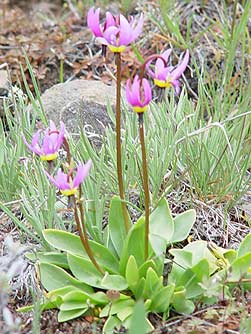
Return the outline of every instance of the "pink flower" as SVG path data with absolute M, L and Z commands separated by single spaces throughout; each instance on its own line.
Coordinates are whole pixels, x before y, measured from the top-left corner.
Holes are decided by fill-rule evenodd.
M 109 47 L 110 50 L 115 53 L 123 52 L 128 45 L 136 40 L 142 31 L 144 19 L 142 13 L 137 23 L 133 18 L 130 22 L 121 14 L 115 17 L 109 12 L 106 13 L 106 18 L 105 23 L 101 27 L 99 13 L 100 15 L 100 9 L 95 10 L 92 6 L 88 12 L 87 19 L 87 24 L 88 26 L 101 44 Z
M 151 102 L 152 98 L 152 93 L 150 85 L 148 81 L 144 78 L 140 80 L 138 75 L 136 75 L 132 83 L 131 83 L 130 79 L 127 80 L 126 89 L 126 96 L 127 100 L 132 107 L 133 110 L 138 113 L 142 113 L 142 112 L 146 111 L 148 104 Z
M 51 183 L 53 183 L 60 191 L 63 195 L 68 196 L 74 195 L 76 193 L 79 186 L 84 180 L 87 176 L 91 167 L 93 161 L 89 160 L 86 164 L 83 164 L 79 163 L 76 170 L 75 176 L 73 178 L 73 169 L 69 170 L 68 174 L 64 173 L 61 169 L 59 169 L 54 179 L 50 174 L 45 171 L 44 171 Z
M 152 71 L 150 67 L 150 63 L 147 65 L 149 73 L 152 77 L 154 80 L 155 85 L 159 87 L 164 88 L 173 86 L 175 89 L 176 94 L 180 94 L 180 83 L 179 79 L 184 72 L 188 64 L 189 58 L 189 51 L 187 50 L 183 59 L 176 67 L 169 66 L 165 66 L 164 62 L 160 58 L 156 60 L 155 66 L 154 67 L 154 71 Z M 163 53 L 159 55 L 167 62 L 170 55 L 172 51 L 172 49 L 168 49 Z
M 33 135 L 31 144 L 29 144 L 23 134 L 23 138 L 24 142 L 29 149 L 36 154 L 40 156 L 41 159 L 47 161 L 51 161 L 57 158 L 58 152 L 63 143 L 65 131 L 65 127 L 63 122 L 60 122 L 61 126 L 60 131 L 58 131 L 53 121 L 50 121 L 50 126 L 45 131 L 39 130 Z

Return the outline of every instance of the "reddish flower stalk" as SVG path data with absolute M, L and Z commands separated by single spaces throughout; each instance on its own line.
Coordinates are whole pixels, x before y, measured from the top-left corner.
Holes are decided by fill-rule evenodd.
M 142 157 L 143 184 L 145 200 L 145 233 L 144 242 L 145 246 L 144 253 L 145 260 L 147 260 L 149 253 L 148 249 L 149 241 L 149 227 L 150 205 L 150 197 L 147 165 L 145 144 L 144 131 L 143 115 L 152 99 L 152 93 L 150 85 L 147 79 L 143 78 L 143 71 L 140 79 L 137 74 L 131 84 L 130 78 L 127 82 L 126 91 L 126 96 L 128 101 L 131 105 L 133 110 L 138 113 L 139 129 L 139 134 L 141 147 Z
M 61 169 L 59 169 L 54 179 L 47 171 L 44 171 L 51 183 L 55 185 L 60 191 L 63 195 L 67 196 L 68 200 L 68 209 L 73 207 L 74 211 L 74 215 L 81 241 L 84 248 L 89 258 L 98 271 L 102 274 L 104 274 L 104 272 L 95 259 L 95 258 L 91 249 L 85 224 L 84 215 L 83 205 L 81 197 L 82 197 L 82 193 L 81 184 L 88 175 L 90 169 L 93 161 L 89 160 L 86 164 L 79 163 L 76 170 L 72 167 L 72 160 L 68 142 L 66 138 L 64 137 L 63 141 L 65 149 L 67 153 L 68 173 L 64 173 Z M 78 191 L 78 200 L 76 200 L 76 195 Z M 78 210 L 80 213 L 80 219 L 79 217 Z
M 145 261 L 147 260 L 149 252 L 148 250 L 149 240 L 149 227 L 150 207 L 150 194 L 149 189 L 148 172 L 147 167 L 146 152 L 145 148 L 144 131 L 143 113 L 138 113 L 139 129 L 139 133 L 141 146 L 142 158 L 143 183 L 144 192 L 145 198 L 145 239 L 144 237 L 145 243 L 144 241 L 145 245 L 144 253 Z
M 77 202 L 75 196 L 73 197 L 74 199 L 74 214 L 77 226 L 81 241 L 85 250 L 91 261 L 98 271 L 99 271 L 103 276 L 104 272 L 97 262 L 94 256 L 90 246 L 84 218 L 84 213 L 82 199 L 81 200 L 82 194 L 81 185 L 79 185 L 79 191 L 78 200 Z M 78 213 L 78 212 L 78 208 L 80 213 L 80 219 Z
M 120 53 L 116 53 L 117 76 L 116 89 L 116 142 L 117 164 L 117 173 L 119 189 L 119 193 L 121 201 L 123 216 L 124 223 L 126 231 L 127 233 L 129 230 L 129 220 L 128 213 L 125 202 L 125 198 L 123 181 L 122 172 L 122 165 L 121 142 L 121 57 Z

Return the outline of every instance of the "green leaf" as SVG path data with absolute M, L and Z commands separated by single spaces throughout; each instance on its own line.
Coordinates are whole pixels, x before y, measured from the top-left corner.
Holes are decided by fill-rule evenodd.
M 237 251 L 233 249 L 226 249 L 224 253 L 224 258 L 229 261 L 230 264 L 236 259 L 237 255 Z
M 83 308 L 74 310 L 70 310 L 64 311 L 65 310 L 60 310 L 58 314 L 58 322 L 65 322 L 70 320 L 73 319 L 80 317 L 82 315 L 87 312 L 88 308 L 89 307 L 87 307 Z
M 103 276 L 96 268 L 91 261 L 82 257 L 68 253 L 68 262 L 71 270 L 74 275 L 81 281 L 91 286 L 106 289 L 124 290 L 128 286 L 125 278 L 119 275 L 111 275 L 107 273 Z
M 138 267 L 142 265 L 144 262 L 144 232 L 145 228 L 144 227 L 144 222 L 145 222 L 143 217 L 141 217 L 133 226 L 128 233 L 126 238 L 121 256 L 120 263 L 120 273 L 125 276 L 126 267 L 128 260 L 131 255 L 133 255 L 136 261 Z
M 157 272 L 157 270 L 155 262 L 151 259 L 145 262 L 140 266 L 138 270 L 139 276 L 140 277 L 146 277 L 147 271 L 150 268 L 154 269 L 155 272 Z
M 68 232 L 64 231 L 51 229 L 48 229 L 43 231 L 44 238 L 49 244 L 57 249 L 67 252 L 89 259 L 89 258 L 81 242 L 80 237 Z M 117 273 L 119 272 L 119 263 L 115 256 L 104 246 L 90 239 L 89 242 L 90 246 L 96 260 L 100 265 L 110 272 Z
M 131 320 L 129 331 L 129 334 L 146 334 L 147 332 L 146 313 L 143 301 L 138 301 L 135 306 L 133 310 L 133 314 Z
M 93 292 L 93 289 L 89 286 L 79 281 L 73 277 L 64 270 L 62 268 L 58 267 L 55 265 L 47 263 L 41 263 L 39 264 L 40 274 L 42 284 L 46 290 L 51 291 L 59 288 L 63 288 L 70 285 L 74 286 L 84 291 L 89 292 Z
M 251 252 L 251 233 L 249 233 L 243 240 L 240 245 L 237 253 L 237 257 L 239 258 Z
M 61 310 L 67 311 L 66 310 L 80 309 L 88 305 L 85 305 L 87 301 L 90 302 L 95 305 L 104 305 L 108 303 L 109 301 L 105 293 L 101 292 L 96 293 L 92 294 L 84 293 L 85 292 L 75 290 L 68 293 L 64 295 L 62 299 L 62 303 L 60 307 L 60 311 Z
M 207 260 L 206 259 L 202 259 L 201 261 L 191 268 L 186 270 L 176 284 L 182 286 L 184 286 L 186 290 L 186 297 L 189 298 L 194 298 L 198 296 L 203 293 L 203 289 L 200 285 L 204 279 L 209 279 L 210 276 L 209 271 L 209 264 Z
M 193 266 L 197 264 L 202 258 L 207 259 L 210 267 L 210 274 L 211 274 L 217 270 L 218 270 L 218 266 L 215 263 L 216 259 L 215 257 L 208 248 L 208 245 L 206 241 L 201 240 L 197 240 L 197 241 L 192 242 L 187 245 L 183 248 L 186 251 L 190 251 L 192 254 L 192 264 Z
M 100 317 L 106 317 L 109 315 L 113 315 L 118 313 L 124 310 L 125 308 L 134 306 L 135 305 L 135 301 L 129 297 L 126 299 L 122 299 L 116 300 L 106 305 L 102 310 L 100 314 Z
M 65 269 L 69 269 L 69 264 L 68 266 L 67 258 L 66 254 L 61 253 L 57 252 L 37 252 L 35 253 L 28 253 L 25 255 L 28 259 L 32 261 L 35 261 L 40 260 L 38 261 L 43 262 L 50 263 L 56 265 Z
M 174 293 L 172 302 L 174 307 L 176 311 L 180 313 L 184 313 L 189 314 L 193 312 L 195 307 L 192 301 L 186 299 L 186 291 L 184 287 L 179 287 Z
M 122 321 L 122 323 L 129 317 L 132 315 L 133 311 L 133 306 L 126 306 L 128 307 L 124 307 L 121 311 L 117 313 L 117 317 Z
M 77 310 L 87 307 L 86 302 L 89 297 L 89 295 L 79 291 L 71 291 L 63 297 L 63 299 L 62 303 L 60 307 L 60 310 L 64 311 Z
M 109 235 L 113 245 L 117 253 L 118 257 L 120 257 L 126 237 L 126 231 L 123 217 L 123 213 L 122 209 L 121 200 L 118 196 L 114 196 L 111 201 L 109 213 L 108 223 L 109 229 Z
M 111 275 L 107 273 L 106 273 L 101 282 L 101 287 L 108 290 L 117 290 L 119 291 L 127 289 L 128 285 L 127 281 L 126 280 L 123 276 L 117 275 Z
M 157 256 L 162 254 L 166 249 L 167 245 L 172 239 L 174 231 L 174 221 L 172 217 L 170 209 L 167 201 L 163 198 L 158 204 L 155 210 L 151 213 L 150 218 L 150 234 L 149 236 L 151 245 L 154 251 Z
M 192 266 L 192 262 L 193 256 L 192 252 L 190 251 L 185 250 L 185 248 L 181 249 L 171 249 L 170 248 L 169 253 L 174 256 L 174 262 L 178 264 L 183 268 L 189 268 Z
M 64 286 L 66 287 L 59 288 L 51 291 L 46 294 L 46 297 L 51 300 L 53 300 L 58 297 L 61 297 L 61 299 L 67 294 L 74 291 L 83 292 L 83 291 L 78 288 L 77 288 L 73 286 Z
M 83 282 L 94 287 L 98 287 L 101 288 L 102 286 L 101 282 L 103 277 L 103 276 L 96 268 L 91 261 L 85 258 L 69 253 L 68 252 L 67 256 L 70 269 L 74 275 L 78 279 Z
M 229 279 L 229 281 L 238 281 L 246 275 L 251 266 L 251 253 L 247 253 L 247 254 L 241 257 L 239 257 L 234 261 L 233 262 L 231 266 L 231 273 Z
M 159 291 L 158 290 L 163 286 L 163 277 L 158 277 L 158 276 L 154 270 L 150 267 L 147 271 L 146 279 L 144 288 L 143 295 L 145 299 L 151 299 L 154 294 Z
M 164 287 L 156 293 L 152 299 L 151 307 L 151 311 L 154 312 L 166 312 L 169 308 L 170 303 L 174 292 L 175 286 L 174 284 L 170 284 Z
M 174 243 L 179 242 L 185 240 L 188 236 L 192 227 L 193 226 L 196 219 L 196 214 L 195 210 L 191 209 L 184 212 L 178 215 L 174 218 L 174 232 L 171 239 L 171 243 Z
M 131 255 L 128 260 L 126 268 L 126 279 L 129 287 L 134 293 L 134 290 L 138 283 L 139 279 L 139 270 L 135 259 L 133 255 Z
M 138 298 L 142 297 L 145 285 L 145 279 L 143 276 L 139 281 L 135 290 L 135 293 L 134 294 L 136 299 L 140 299 Z
M 110 334 L 114 332 L 114 328 L 117 327 L 115 328 L 120 328 L 121 324 L 121 321 L 115 316 L 109 316 L 105 323 L 104 328 L 103 326 L 102 334 Z

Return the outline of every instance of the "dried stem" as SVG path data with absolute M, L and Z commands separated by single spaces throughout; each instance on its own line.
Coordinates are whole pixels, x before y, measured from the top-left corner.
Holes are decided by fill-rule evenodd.
M 143 179 L 143 184 L 145 199 L 145 251 L 144 249 L 145 260 L 147 260 L 148 256 L 149 233 L 149 225 L 150 205 L 150 197 L 148 181 L 148 174 L 147 167 L 146 154 L 145 145 L 144 134 L 144 130 L 143 113 L 138 113 L 139 119 L 139 132 L 141 147 L 142 155 L 142 159 Z
M 129 230 L 129 224 L 128 213 L 125 202 L 125 198 L 123 182 L 122 173 L 122 168 L 121 147 L 121 57 L 120 53 L 116 53 L 117 76 L 116 97 L 116 140 L 117 162 L 117 173 L 119 189 L 119 193 L 121 201 L 123 216 L 126 232 L 130 231 Z

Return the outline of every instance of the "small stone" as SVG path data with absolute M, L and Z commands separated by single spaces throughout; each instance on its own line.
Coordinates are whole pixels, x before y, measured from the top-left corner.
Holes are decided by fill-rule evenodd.
M 8 72 L 5 70 L 0 70 L 0 97 L 6 97 L 8 94 L 10 88 L 10 84 L 8 78 Z
M 8 79 L 8 72 L 5 70 L 0 70 L 0 116 L 1 118 L 4 114 L 4 100 L 7 99 L 10 87 L 10 83 Z

